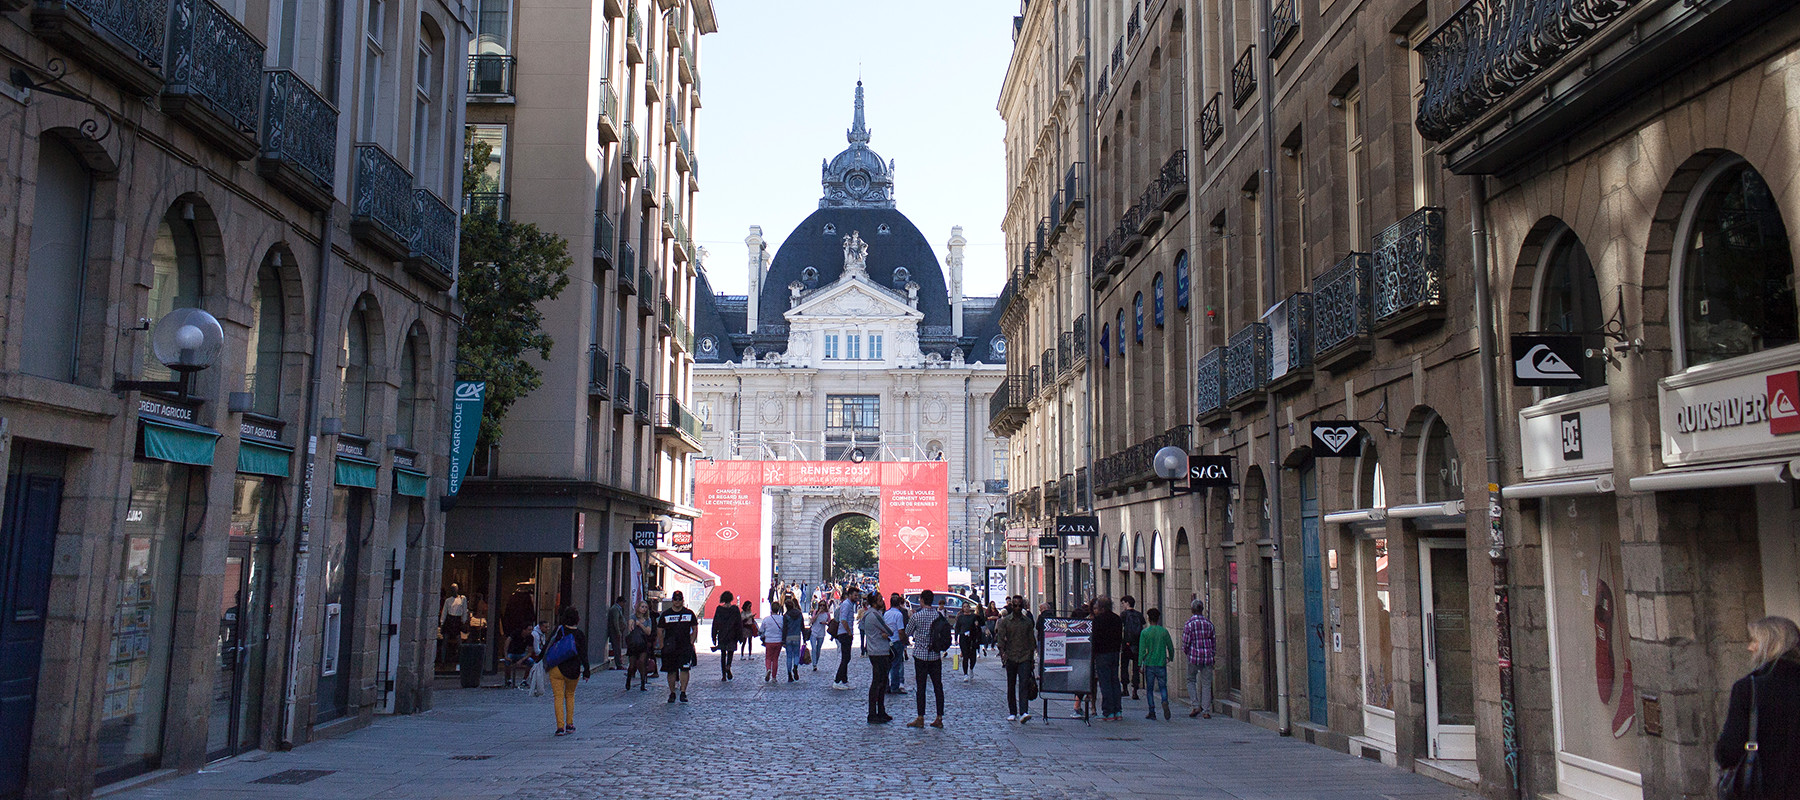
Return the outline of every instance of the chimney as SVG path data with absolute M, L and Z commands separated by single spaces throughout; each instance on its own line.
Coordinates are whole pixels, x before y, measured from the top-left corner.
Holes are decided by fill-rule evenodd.
M 952 319 L 953 333 L 957 338 L 963 336 L 964 326 L 963 261 L 963 249 L 967 242 L 963 235 L 963 229 L 961 225 L 952 227 L 952 234 L 948 244 L 948 255 L 947 260 L 950 282 L 949 289 L 953 315 Z
M 766 247 L 760 226 L 752 225 L 745 240 L 748 252 L 748 270 L 749 274 L 747 298 L 746 334 L 754 334 L 757 328 L 758 310 L 761 283 L 766 265 Z

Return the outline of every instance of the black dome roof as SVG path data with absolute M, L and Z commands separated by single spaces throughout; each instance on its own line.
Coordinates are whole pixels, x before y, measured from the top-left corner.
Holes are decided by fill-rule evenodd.
M 844 256 L 843 238 L 859 232 L 868 247 L 867 270 L 871 281 L 904 294 L 907 281 L 919 284 L 918 308 L 924 315 L 922 336 L 930 336 L 939 327 L 947 336 L 952 322 L 947 283 L 934 249 L 905 215 L 893 208 L 821 208 L 807 217 L 780 246 L 762 285 L 758 306 L 758 328 L 787 325 L 784 315 L 789 308 L 789 284 L 800 281 L 809 291 L 832 284 L 842 275 Z M 895 281 L 895 270 L 907 269 L 906 280 Z M 811 281 L 807 280 L 807 268 L 817 271 Z

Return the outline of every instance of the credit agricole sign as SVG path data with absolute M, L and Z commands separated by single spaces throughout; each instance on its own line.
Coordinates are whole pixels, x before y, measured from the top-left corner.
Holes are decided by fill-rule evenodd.
M 1800 451 L 1800 416 L 1800 346 L 1790 346 L 1727 361 L 1704 365 L 1659 381 L 1660 422 L 1664 464 L 1672 466 L 1773 456 L 1790 456 Z

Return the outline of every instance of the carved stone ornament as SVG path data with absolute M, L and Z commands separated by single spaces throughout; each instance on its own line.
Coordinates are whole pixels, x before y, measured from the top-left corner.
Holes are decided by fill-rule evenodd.
M 781 399 L 775 396 L 765 396 L 759 404 L 759 413 L 761 422 L 765 424 L 778 424 L 782 421 L 784 413 L 784 405 Z

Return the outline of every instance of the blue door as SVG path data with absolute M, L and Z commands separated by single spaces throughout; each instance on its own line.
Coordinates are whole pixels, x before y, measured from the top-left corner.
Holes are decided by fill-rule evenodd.
M 23 792 L 36 698 L 37 681 L 43 645 L 51 563 L 63 482 L 60 477 L 14 473 L 6 486 L 4 515 L 0 522 L 0 798 L 17 798 Z
M 1308 692 L 1311 721 L 1321 725 L 1327 724 L 1326 627 L 1324 620 L 1323 574 L 1320 540 L 1320 514 L 1315 470 L 1309 465 L 1300 471 L 1303 562 L 1305 581 L 1305 615 L 1307 628 Z

